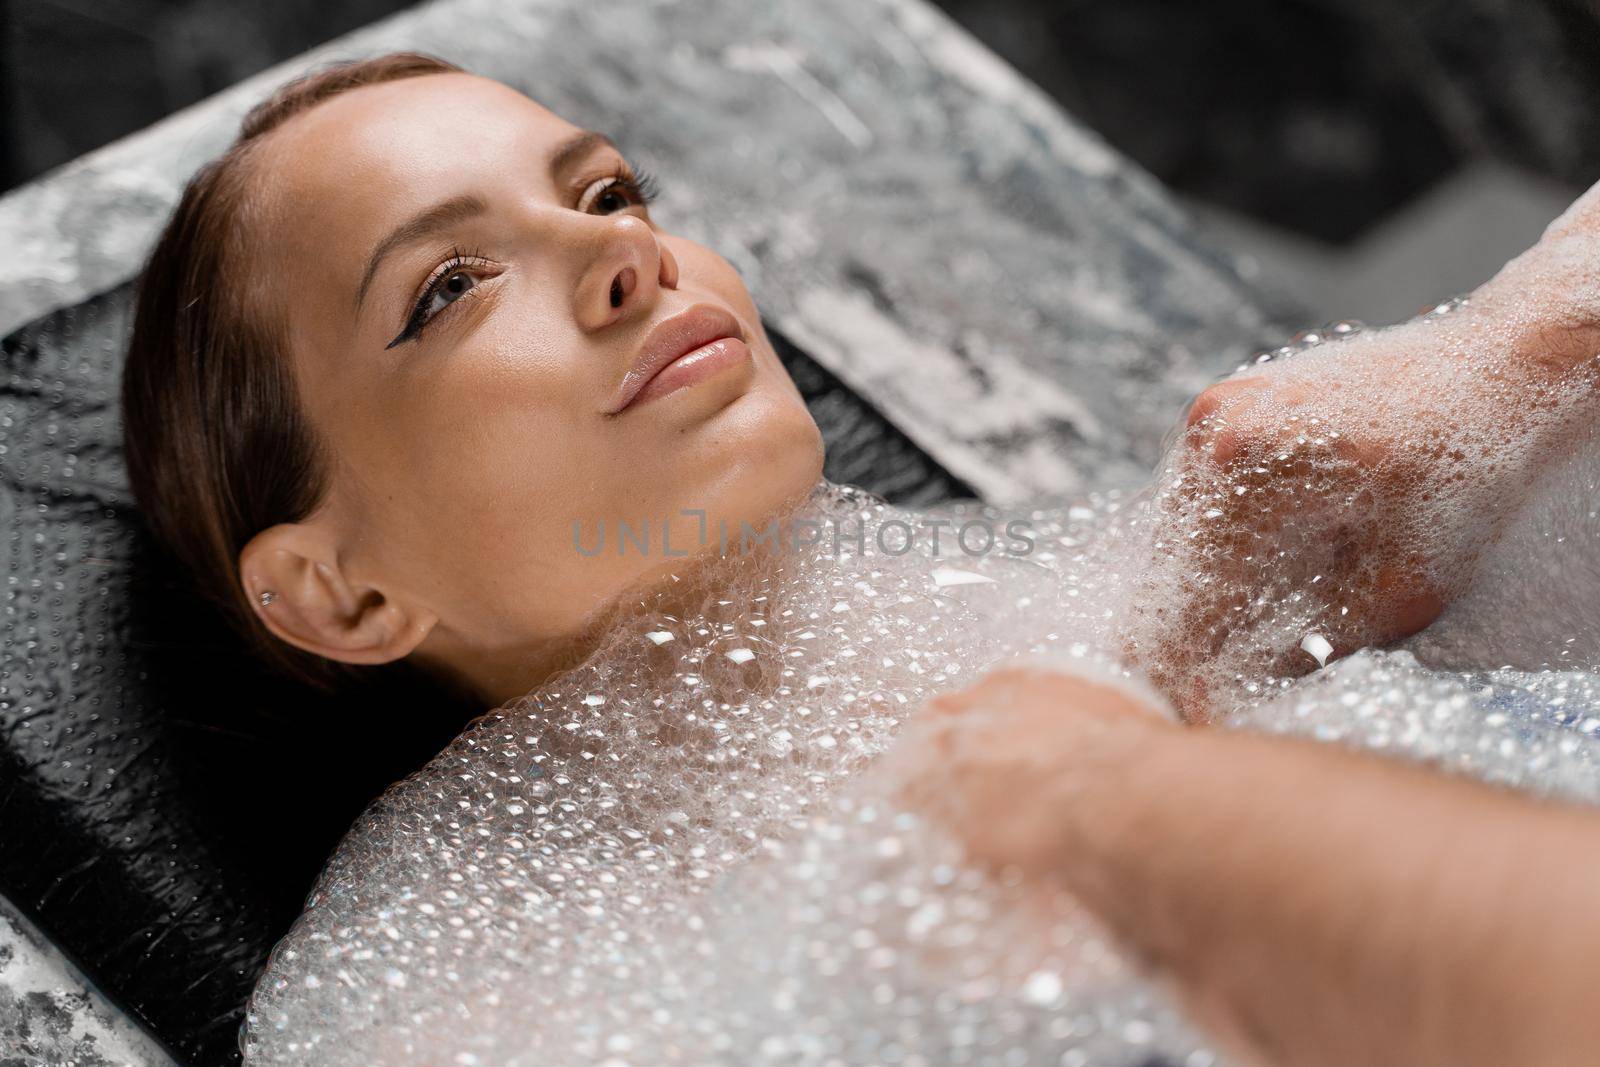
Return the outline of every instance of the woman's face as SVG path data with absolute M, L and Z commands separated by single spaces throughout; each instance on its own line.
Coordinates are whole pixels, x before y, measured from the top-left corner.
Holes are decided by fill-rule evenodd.
M 506 700 L 532 686 L 621 592 L 658 582 L 683 563 L 680 552 L 716 545 L 719 524 L 756 523 L 813 486 L 821 473 L 821 436 L 770 343 L 739 273 L 716 252 L 658 229 L 636 192 L 617 149 L 498 82 L 463 74 L 441 74 L 364 87 L 327 100 L 270 133 L 259 162 L 267 199 L 259 262 L 266 291 L 286 323 L 300 399 L 327 455 L 332 491 L 308 520 L 263 531 L 241 554 L 241 577 L 253 599 L 267 589 L 278 595 L 258 611 L 279 636 L 319 654 L 352 662 L 383 662 L 413 653 L 451 668 L 489 700 Z M 665 330 L 664 359 L 717 332 L 741 338 L 672 364 L 640 390 L 656 365 L 638 366 L 653 329 L 695 308 L 688 331 Z M 635 534 L 619 552 L 619 523 Z

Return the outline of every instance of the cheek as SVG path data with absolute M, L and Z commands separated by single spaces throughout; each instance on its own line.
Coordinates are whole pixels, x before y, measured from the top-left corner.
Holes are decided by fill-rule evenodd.
M 759 312 L 743 278 L 731 263 L 715 251 L 686 239 L 663 234 L 662 240 L 672 253 L 679 266 L 679 290 L 699 291 L 712 294 L 728 305 L 753 330 L 758 326 Z
M 384 383 L 368 387 L 353 418 L 346 420 L 357 442 L 350 452 L 359 480 L 370 487 L 393 522 L 411 526 L 428 540 L 444 539 L 484 552 L 530 535 L 550 504 L 581 497 L 592 480 L 589 460 L 600 445 L 595 399 L 548 345 L 518 340 L 549 335 L 539 324 L 528 324 L 526 330 L 481 331 L 462 346 L 419 353 L 413 365 Z

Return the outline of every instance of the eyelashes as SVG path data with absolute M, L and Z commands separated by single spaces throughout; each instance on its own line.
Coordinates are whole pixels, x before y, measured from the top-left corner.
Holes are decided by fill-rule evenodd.
M 464 251 L 453 247 L 450 256 L 434 270 L 415 301 L 400 333 L 386 346 L 386 350 L 418 336 L 426 325 L 441 312 L 429 312 L 434 299 L 444 291 L 444 287 L 451 279 L 475 266 L 483 270 L 489 269 L 480 253 L 476 251 Z M 457 302 L 472 290 L 468 290 L 457 296 Z
M 596 200 L 619 188 L 626 192 L 642 206 L 647 206 L 658 198 L 660 192 L 659 183 L 652 173 L 641 168 L 621 162 L 608 176 L 612 182 L 597 196 Z M 594 181 L 587 181 L 584 186 L 592 185 Z
M 456 299 L 437 310 L 431 310 L 433 303 L 453 278 L 474 268 L 484 272 L 494 268 L 477 249 L 468 250 L 452 247 L 449 257 L 435 268 L 417 296 L 399 334 L 385 346 L 386 350 L 418 337 L 432 321 L 475 291 L 478 285 L 458 292 Z M 621 161 L 609 174 L 585 179 L 577 188 L 579 195 L 602 180 L 608 182 L 593 198 L 589 207 L 597 205 L 605 198 L 621 193 L 629 199 L 618 210 L 633 206 L 646 207 L 660 196 L 660 187 L 655 175 Z

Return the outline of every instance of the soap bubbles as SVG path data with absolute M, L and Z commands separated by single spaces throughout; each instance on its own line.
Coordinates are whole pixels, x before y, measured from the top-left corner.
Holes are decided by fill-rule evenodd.
M 1094 495 L 1065 509 L 1004 512 L 971 504 L 910 513 L 851 488 L 821 483 L 795 516 L 817 524 L 1027 523 L 1029 550 L 965 553 L 920 537 L 915 551 L 888 552 L 873 538 L 818 541 L 751 562 L 731 556 L 694 575 L 697 607 L 642 599 L 584 664 L 478 720 L 422 770 L 384 794 L 347 835 L 255 989 L 242 1041 L 248 1064 L 716 1065 L 1221 1064 L 1223 1057 L 1069 897 L 978 872 L 937 829 L 880 794 L 869 768 L 924 701 L 1017 654 L 1044 653 L 1114 671 L 1131 655 L 1146 671 L 1208 643 L 1194 670 L 1220 727 L 1298 734 L 1579 800 L 1600 800 L 1600 620 L 1573 606 L 1600 591 L 1600 582 L 1540 580 L 1547 627 L 1530 629 L 1491 601 L 1463 597 L 1434 628 L 1391 651 L 1351 651 L 1345 618 L 1362 572 L 1295 565 L 1320 537 L 1366 544 L 1335 520 L 1285 543 L 1265 527 L 1233 540 L 1207 538 L 1232 498 L 1275 491 L 1275 506 L 1299 507 L 1345 489 L 1340 449 L 1314 443 L 1340 427 L 1306 421 L 1276 442 L 1309 450 L 1274 488 L 1247 467 L 1204 480 L 1177 458 L 1148 493 Z M 1590 447 L 1488 545 L 1481 508 L 1496 499 L 1453 478 L 1385 526 L 1385 536 L 1459 538 L 1502 596 L 1555 545 L 1600 538 L 1593 511 L 1569 503 L 1600 471 Z M 1301 339 L 1293 358 L 1266 367 L 1319 381 L 1327 352 L 1356 352 L 1375 369 L 1346 390 L 1375 388 L 1379 332 L 1336 324 Z M 1505 451 L 1486 457 L 1478 429 L 1417 433 L 1411 444 L 1487 486 Z M 1199 630 L 1172 614 L 1200 565 L 1231 551 L 1216 618 Z M 1438 337 L 1457 316 L 1446 311 L 1411 324 Z M 1443 373 L 1426 377 L 1438 401 L 1452 388 Z M 1356 491 L 1344 511 L 1376 507 Z M 1373 397 L 1378 419 L 1401 406 Z
M 390 790 L 356 825 L 322 876 L 301 919 L 276 950 L 249 1008 L 244 1045 L 250 1063 L 714 1064 L 999 1063 L 1076 1051 L 1103 1063 L 1146 1063 L 1154 1049 L 1203 1050 L 1164 998 L 1144 985 L 1071 901 L 992 881 L 964 863 L 955 845 L 875 792 L 861 773 L 928 697 L 970 681 L 1007 654 L 1041 650 L 1098 662 L 1111 645 L 1121 586 L 1110 529 L 1124 519 L 1123 500 L 1108 495 L 1059 513 L 1001 513 L 974 505 L 918 514 L 894 508 L 857 490 L 822 483 L 794 518 L 824 526 L 946 520 L 1027 523 L 1027 552 L 967 553 L 922 537 L 917 552 L 886 551 L 872 538 L 819 541 L 752 566 L 734 556 L 698 578 L 707 592 L 697 611 L 664 614 L 641 602 L 586 664 L 479 720 L 421 772 Z
M 1398 326 L 1373 331 L 1340 324 L 1303 333 L 1290 358 L 1247 364 L 1200 396 L 1150 489 L 1147 528 L 1150 551 L 1128 627 L 1128 646 L 1155 682 L 1195 720 L 1218 717 L 1238 692 L 1262 692 L 1356 649 L 1391 643 L 1425 628 L 1485 575 L 1484 560 L 1553 469 L 1594 447 L 1600 338 L 1564 301 L 1581 286 L 1559 257 L 1555 271 L 1531 252 L 1469 298 L 1451 298 Z M 1516 577 L 1550 558 L 1560 540 L 1539 535 L 1511 557 L 1500 595 L 1509 596 Z M 1575 605 L 1576 614 L 1540 612 L 1548 624 L 1525 629 L 1544 648 L 1593 611 Z M 1593 464 L 1564 489 L 1565 500 L 1593 498 Z M 1477 614 L 1503 642 L 1502 616 L 1479 596 Z M 1452 660 L 1458 666 L 1494 665 L 1485 646 Z M 1549 306 L 1536 315 L 1512 300 L 1530 294 Z

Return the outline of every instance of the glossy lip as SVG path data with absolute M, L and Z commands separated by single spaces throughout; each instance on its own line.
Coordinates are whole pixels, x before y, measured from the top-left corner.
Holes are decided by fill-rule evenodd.
M 629 407 L 642 389 L 659 373 L 674 362 L 718 339 L 732 337 L 746 341 L 740 322 L 729 312 L 712 304 L 701 303 L 657 324 L 647 336 L 634 363 L 622 379 L 613 402 L 605 414 L 617 414 Z

